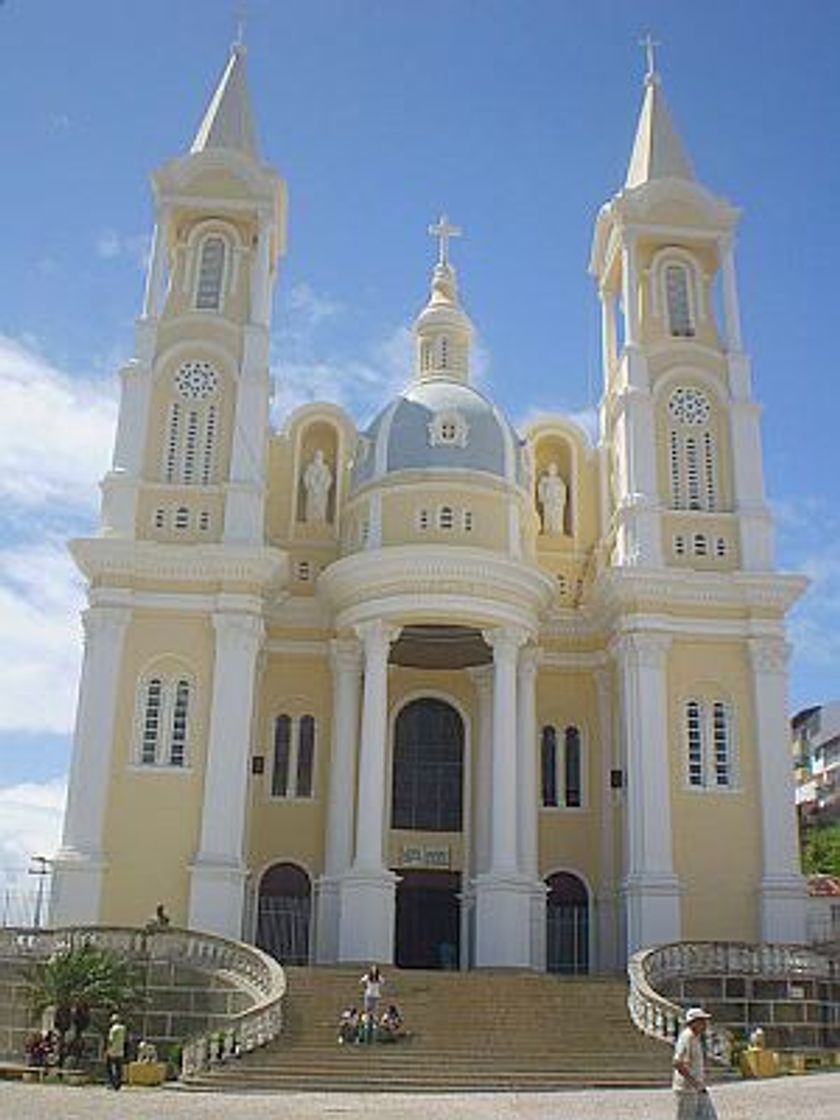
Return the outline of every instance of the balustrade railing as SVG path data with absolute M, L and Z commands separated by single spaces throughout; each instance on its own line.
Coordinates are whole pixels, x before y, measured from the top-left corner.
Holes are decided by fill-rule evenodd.
M 253 1006 L 230 1016 L 224 1026 L 208 1030 L 185 1041 L 182 1054 L 182 1077 L 189 1078 L 212 1065 L 245 1052 L 249 1052 L 272 1040 L 283 1027 L 282 1001 L 286 990 L 285 974 L 279 963 L 255 947 L 200 932 L 171 928 L 149 930 L 90 926 L 44 930 L 0 928 L 0 956 L 34 962 L 46 960 L 56 953 L 91 945 L 113 951 L 141 962 L 155 961 L 180 964 L 210 972 L 225 972 L 253 997 Z
M 628 964 L 630 987 L 628 1006 L 631 1017 L 638 1028 L 648 1035 L 670 1042 L 675 1041 L 683 1022 L 684 1010 L 656 990 L 665 981 L 695 977 L 741 977 L 830 979 L 834 974 L 835 965 L 827 957 L 799 945 L 738 943 L 734 942 L 672 943 L 635 953 Z M 730 1031 L 711 1023 L 707 1031 L 707 1050 L 711 1057 L 722 1062 L 729 1062 L 733 1040 Z

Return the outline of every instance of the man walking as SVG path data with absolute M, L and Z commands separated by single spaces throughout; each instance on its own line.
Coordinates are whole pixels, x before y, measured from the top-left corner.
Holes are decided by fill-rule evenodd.
M 713 1120 L 716 1114 L 705 1083 L 704 1056 L 701 1038 L 706 1030 L 710 1017 L 702 1008 L 694 1007 L 687 1010 L 684 1028 L 678 1036 L 673 1057 L 673 1086 L 677 1101 L 677 1120 Z
M 123 1079 L 123 1068 L 127 1041 L 126 1028 L 118 1013 L 114 1012 L 111 1017 L 106 1046 L 106 1066 L 108 1081 L 112 1089 L 120 1090 Z

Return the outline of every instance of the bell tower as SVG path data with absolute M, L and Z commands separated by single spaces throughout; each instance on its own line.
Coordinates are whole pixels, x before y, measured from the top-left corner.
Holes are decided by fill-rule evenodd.
M 121 373 L 122 397 L 113 466 L 103 482 L 103 535 L 178 544 L 223 542 L 262 545 L 270 384 L 268 358 L 272 290 L 285 239 L 286 193 L 284 182 L 260 160 L 247 85 L 245 47 L 236 43 L 188 153 L 166 163 L 152 175 L 156 216 L 142 315 L 137 324 L 136 356 Z
M 624 188 L 599 211 L 590 264 L 601 302 L 604 391 L 600 415 L 602 444 L 608 451 L 605 466 L 612 547 L 610 562 L 613 566 L 768 571 L 773 568 L 772 525 L 764 494 L 758 407 L 752 397 L 749 361 L 743 349 L 734 260 L 735 229 L 740 211 L 698 182 L 667 107 L 648 38 L 648 62 L 642 106 Z

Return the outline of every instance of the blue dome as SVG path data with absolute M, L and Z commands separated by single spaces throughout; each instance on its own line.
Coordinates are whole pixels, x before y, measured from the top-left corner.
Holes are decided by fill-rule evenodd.
M 413 384 L 383 410 L 360 438 L 352 475 L 352 489 L 356 489 L 378 477 L 398 471 L 416 470 L 450 472 L 459 470 L 487 473 L 520 485 L 524 476 L 521 440 L 502 412 L 471 386 L 448 378 L 431 378 Z

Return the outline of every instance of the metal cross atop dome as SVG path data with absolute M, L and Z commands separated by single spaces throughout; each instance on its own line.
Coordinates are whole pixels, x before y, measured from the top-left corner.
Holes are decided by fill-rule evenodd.
M 647 64 L 646 79 L 653 78 L 656 74 L 655 48 L 661 46 L 661 42 L 654 40 L 649 32 L 645 38 L 639 41 L 639 46 L 645 49 Z
M 447 216 L 443 213 L 436 224 L 429 225 L 428 230 L 429 235 L 439 238 L 439 250 L 438 265 L 445 265 L 449 264 L 449 250 L 448 243 L 451 238 L 462 236 L 462 229 L 451 225 Z

